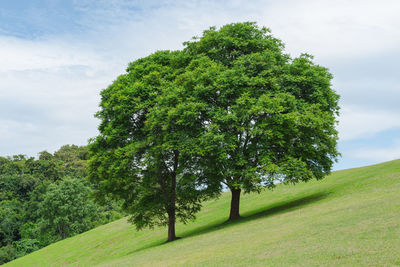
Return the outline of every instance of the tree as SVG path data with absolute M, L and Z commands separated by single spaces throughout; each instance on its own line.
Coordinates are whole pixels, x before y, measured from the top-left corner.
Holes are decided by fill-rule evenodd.
M 309 180 L 313 178 L 320 179 L 330 172 L 333 163 L 339 154 L 336 149 L 337 143 L 336 118 L 339 109 L 338 104 L 339 97 L 331 87 L 332 76 L 326 68 L 313 64 L 311 56 L 304 54 L 297 58 L 292 59 L 282 51 L 284 47 L 281 41 L 273 37 L 267 28 L 260 28 L 254 23 L 246 22 L 225 25 L 218 30 L 214 27 L 203 32 L 203 36 L 185 43 L 185 52 L 194 57 L 203 57 L 193 69 L 187 71 L 182 86 L 188 92 L 192 92 L 193 101 L 206 108 L 196 128 L 203 128 L 203 142 L 211 152 L 203 159 L 209 163 L 201 165 L 206 169 L 211 168 L 219 171 L 215 175 L 229 188 L 232 194 L 229 220 L 240 218 L 239 205 L 241 192 L 259 192 L 263 188 L 273 188 L 276 182 L 293 183 Z
M 62 167 L 59 168 L 63 175 L 67 176 L 80 177 L 86 177 L 87 173 L 86 172 L 86 163 L 88 155 L 88 150 L 87 146 L 65 145 L 58 150 L 54 154 L 54 158 Z
M 42 202 L 40 203 L 38 211 L 41 219 L 40 223 L 42 232 L 45 234 L 49 232 L 56 240 L 64 239 L 71 236 L 78 234 L 93 228 L 98 215 L 96 211 L 96 207 L 92 201 L 87 197 L 90 193 L 90 188 L 84 184 L 81 179 L 65 178 L 58 183 L 49 185 L 49 186 Z
M 202 106 L 185 100 L 190 94 L 180 86 L 179 78 L 185 71 L 191 60 L 187 53 L 179 52 L 160 51 L 149 56 L 130 63 L 126 74 L 122 75 L 107 88 L 101 92 L 101 109 L 95 116 L 102 121 L 99 127 L 100 135 L 90 142 L 89 178 L 96 183 L 96 196 L 101 202 L 106 196 L 123 201 L 123 208 L 131 214 L 130 220 L 138 228 L 168 225 L 168 241 L 176 240 L 175 227 L 176 219 L 186 222 L 195 218 L 195 214 L 201 208 L 201 201 L 219 191 L 219 182 L 197 168 L 196 160 L 203 151 L 197 151 L 201 146 L 197 144 L 202 133 L 201 128 L 196 127 Z
M 5 200 L 0 202 L 0 246 L 11 245 L 13 241 L 17 240 L 19 237 L 19 229 L 21 225 L 21 219 L 22 215 L 21 203 L 17 200 Z

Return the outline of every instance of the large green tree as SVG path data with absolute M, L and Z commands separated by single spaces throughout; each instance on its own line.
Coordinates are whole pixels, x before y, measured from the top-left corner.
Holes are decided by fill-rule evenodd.
M 99 128 L 100 133 L 90 144 L 89 178 L 98 185 L 96 195 L 100 201 L 107 196 L 123 201 L 123 208 L 132 215 L 130 219 L 138 229 L 160 225 L 168 225 L 168 241 L 176 240 L 175 227 L 176 218 L 186 222 L 194 218 L 195 214 L 201 208 L 201 201 L 219 191 L 220 184 L 218 179 L 198 168 L 197 160 L 206 152 L 198 150 L 203 147 L 198 144 L 201 140 L 202 128 L 198 126 L 202 106 L 192 101 L 185 101 L 190 99 L 190 92 L 181 87 L 180 78 L 191 61 L 191 56 L 181 51 L 172 52 L 161 51 L 130 63 L 126 74 L 120 76 L 106 89 L 101 92 L 101 109 L 96 115 L 101 121 Z
M 276 182 L 293 183 L 309 180 L 313 178 L 320 179 L 330 172 L 332 165 L 338 156 L 337 145 L 336 117 L 338 113 L 338 96 L 331 87 L 332 76 L 327 69 L 313 63 L 311 56 L 304 54 L 297 58 L 293 59 L 283 52 L 284 47 L 281 41 L 273 37 L 267 28 L 260 28 L 253 22 L 227 24 L 218 30 L 214 27 L 204 31 L 203 36 L 186 43 L 185 52 L 192 56 L 198 58 L 196 66 L 187 70 L 182 79 L 182 87 L 192 95 L 192 101 L 203 107 L 201 119 L 196 127 L 203 129 L 203 144 L 212 152 L 203 157 L 202 168 L 218 170 L 214 177 L 221 180 L 232 192 L 230 219 L 239 218 L 239 204 L 241 191 L 248 192 L 259 191 L 263 188 L 273 188 Z

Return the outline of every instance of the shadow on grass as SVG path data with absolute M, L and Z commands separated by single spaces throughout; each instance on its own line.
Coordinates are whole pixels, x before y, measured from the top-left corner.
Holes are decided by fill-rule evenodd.
M 181 237 L 184 239 L 193 237 L 216 231 L 234 226 L 240 224 L 255 220 L 262 218 L 279 214 L 303 208 L 313 203 L 321 200 L 327 197 L 330 194 L 325 192 L 323 193 L 318 193 L 312 194 L 304 197 L 273 203 L 263 207 L 243 213 L 241 218 L 233 221 L 227 221 L 222 218 L 209 224 L 198 227 L 195 229 L 184 232 Z M 160 240 L 160 241 L 153 243 L 130 252 L 127 254 L 130 254 L 150 248 L 155 247 L 161 245 L 169 244 L 171 242 L 166 242 Z
M 327 197 L 330 193 L 315 193 L 308 196 L 270 204 L 261 208 L 243 213 L 241 218 L 237 219 L 233 221 L 222 221 L 212 224 L 193 230 L 188 233 L 183 235 L 183 238 L 191 237 L 215 231 L 251 221 L 266 217 L 284 213 L 302 208 L 313 203 L 321 200 Z

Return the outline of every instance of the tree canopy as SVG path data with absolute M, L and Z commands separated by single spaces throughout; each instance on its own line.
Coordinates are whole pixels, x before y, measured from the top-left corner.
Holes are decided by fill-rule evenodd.
M 204 132 L 204 137 L 210 140 L 213 153 L 207 156 L 210 162 L 203 167 L 211 166 L 215 169 L 216 164 L 223 182 L 232 192 L 230 219 L 238 218 L 240 193 L 242 189 L 246 192 L 258 191 L 265 187 L 273 188 L 276 182 L 295 183 L 315 178 L 320 179 L 330 172 L 332 165 L 339 154 L 336 149 L 337 143 L 336 118 L 339 109 L 338 102 L 339 97 L 331 87 L 332 76 L 327 69 L 313 63 L 312 56 L 305 54 L 293 59 L 283 51 L 284 46 L 281 41 L 273 37 L 267 28 L 259 28 L 254 22 L 227 24 L 218 30 L 213 27 L 203 32 L 203 36 L 186 43 L 185 52 L 193 56 L 205 57 L 191 75 L 187 75 L 186 90 L 191 91 L 196 102 L 206 107 L 207 112 L 203 116 L 201 125 L 207 125 Z
M 306 54 L 293 59 L 284 52 L 284 43 L 272 36 L 268 28 L 260 28 L 253 22 L 228 24 L 217 30 L 214 26 L 203 32 L 203 36 L 184 43 L 185 49 L 178 51 L 160 51 L 129 64 L 126 74 L 121 75 L 107 88 L 101 92 L 100 110 L 95 116 L 100 119 L 99 135 L 90 142 L 89 178 L 96 184 L 96 196 L 100 200 L 107 196 L 123 201 L 123 208 L 131 214 L 130 220 L 139 228 L 165 224 L 169 226 L 168 241 L 175 240 L 175 217 L 184 222 L 193 219 L 203 200 L 218 195 L 225 184 L 232 192 L 230 219 L 239 218 L 239 204 L 241 192 L 258 192 L 264 188 L 273 188 L 277 182 L 294 183 L 322 178 L 329 173 L 333 163 L 339 154 L 336 149 L 337 141 L 336 121 L 339 97 L 331 87 L 332 76 L 327 69 L 315 64 L 312 57 Z
M 175 229 L 176 217 L 184 223 L 192 219 L 201 206 L 200 202 L 218 192 L 220 185 L 217 181 L 197 168 L 196 160 L 199 154 L 204 154 L 198 145 L 201 129 L 197 127 L 199 105 L 184 100 L 191 96 L 179 86 L 179 79 L 192 59 L 187 54 L 180 51 L 160 51 L 149 56 L 130 63 L 126 74 L 122 75 L 101 93 L 101 110 L 95 115 L 102 120 L 99 127 L 100 135 L 90 143 L 91 157 L 89 167 L 90 179 L 98 184 L 97 196 L 99 200 L 108 195 L 116 199 L 122 200 L 124 209 L 131 214 L 130 219 L 138 229 L 160 225 L 169 225 L 168 241 L 176 240 Z

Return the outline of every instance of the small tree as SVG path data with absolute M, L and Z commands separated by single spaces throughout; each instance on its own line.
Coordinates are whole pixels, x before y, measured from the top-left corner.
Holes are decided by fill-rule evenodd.
M 84 184 L 81 179 L 65 178 L 56 184 L 51 184 L 48 188 L 43 200 L 39 206 L 38 212 L 41 218 L 40 221 L 40 226 L 42 233 L 42 237 L 51 236 L 56 240 L 46 240 L 42 243 L 44 243 L 62 239 L 78 234 L 93 228 L 98 215 L 96 207 L 92 201 L 88 197 L 90 192 L 90 188 Z
M 97 186 L 96 197 L 101 200 L 108 196 L 123 201 L 123 208 L 131 214 L 130 221 L 134 223 L 138 229 L 160 225 L 168 225 L 168 241 L 176 240 L 175 227 L 176 217 L 184 223 L 192 219 L 201 206 L 201 201 L 219 190 L 219 182 L 201 171 L 197 167 L 196 161 L 201 153 L 198 143 L 202 128 L 196 127 L 202 106 L 184 100 L 190 95 L 179 86 L 179 78 L 191 60 L 187 53 L 162 51 L 130 63 L 126 74 L 119 76 L 117 80 L 101 93 L 101 109 L 96 116 L 102 121 L 99 127 L 100 135 L 93 140 L 90 145 L 89 177 Z
M 320 179 L 330 172 L 333 163 L 339 154 L 336 149 L 337 141 L 336 121 L 335 117 L 338 113 L 338 95 L 330 88 L 332 76 L 326 68 L 313 64 L 311 56 L 305 54 L 293 59 L 283 53 L 283 45 L 281 41 L 271 36 L 268 29 L 257 27 L 253 22 L 227 24 L 218 30 L 214 27 L 204 31 L 203 36 L 186 43 L 185 52 L 194 57 L 201 57 L 196 66 L 186 73 L 182 85 L 188 92 L 192 92 L 193 101 L 203 106 L 205 110 L 197 127 L 204 129 L 203 142 L 211 153 L 202 158 L 209 163 L 201 165 L 206 169 L 211 168 L 219 171 L 214 175 L 231 190 L 232 196 L 229 220 L 239 218 L 239 204 L 241 191 L 248 192 L 259 191 L 263 188 L 273 188 L 277 180 L 286 183 L 296 183 L 300 181 L 307 181 L 313 178 Z

